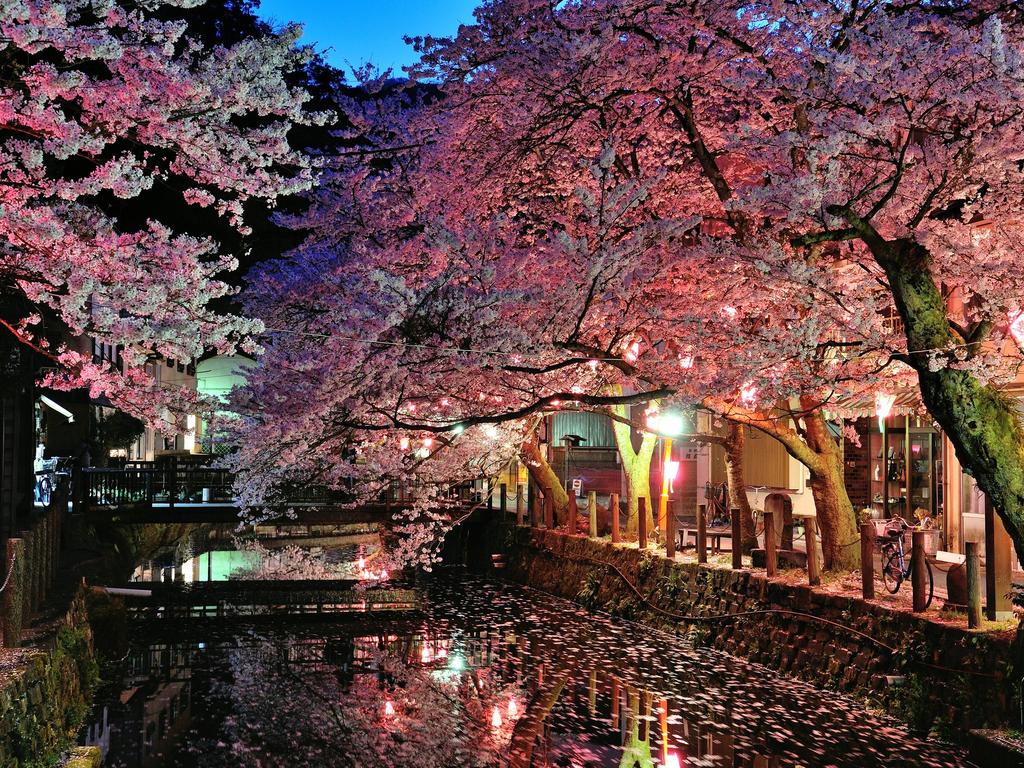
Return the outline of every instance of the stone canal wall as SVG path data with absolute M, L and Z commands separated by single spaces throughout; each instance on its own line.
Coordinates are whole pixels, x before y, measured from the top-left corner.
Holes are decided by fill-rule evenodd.
M 75 734 L 88 710 L 92 689 L 98 681 L 98 671 L 93 652 L 92 639 L 82 594 L 74 599 L 68 613 L 53 627 L 53 631 L 32 644 L 18 649 L 3 649 L 0 661 L 0 768 L 39 768 L 56 764 L 64 750 L 71 746 Z
M 981 633 L 968 631 L 851 597 L 832 595 L 808 587 L 767 580 L 765 573 L 677 562 L 610 543 L 552 532 L 523 528 L 514 532 L 504 573 L 509 579 L 664 630 L 691 633 L 704 644 L 823 687 L 866 697 L 902 717 L 915 732 L 934 730 L 944 737 L 963 740 L 970 728 L 1018 723 L 1010 684 L 1012 633 Z M 887 677 L 903 677 L 902 686 L 890 685 Z

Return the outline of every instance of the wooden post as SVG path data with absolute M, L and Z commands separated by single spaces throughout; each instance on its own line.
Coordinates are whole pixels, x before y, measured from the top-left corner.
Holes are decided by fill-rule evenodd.
M 609 506 L 610 504 L 611 536 L 612 543 L 621 543 L 621 538 L 619 500 L 619 494 L 613 492 L 610 496 Z
M 730 519 L 731 523 L 732 563 L 732 569 L 737 570 L 742 568 L 742 534 L 740 509 L 731 509 Z
M 874 599 L 875 595 L 874 588 L 874 548 L 875 528 L 872 522 L 863 522 L 860 527 L 861 559 L 862 593 L 864 599 Z
M 597 500 L 597 495 L 596 491 L 590 491 L 588 495 L 589 529 L 589 536 L 596 539 L 598 535 Z
M 1003 523 L 990 502 L 986 499 L 985 507 L 986 589 L 986 617 L 990 620 L 1003 620 L 1012 618 L 1012 607 L 1009 597 L 1011 590 L 1011 541 Z
M 665 543 L 666 556 L 670 559 L 674 559 L 676 551 L 677 537 L 675 508 L 670 504 L 666 514 Z
M 704 503 L 697 506 L 697 523 L 696 546 L 698 563 L 702 564 L 707 563 L 707 544 L 706 521 L 706 511 L 707 507 Z
M 764 516 L 764 541 L 766 569 L 768 578 L 776 575 L 777 569 L 777 556 L 775 536 L 774 513 L 770 511 L 765 511 Z
M 646 549 L 648 537 L 647 522 L 646 498 L 642 496 L 638 498 L 638 513 L 639 517 L 638 522 L 638 545 L 640 549 Z
M 575 490 L 570 487 L 567 512 L 568 517 L 567 528 L 569 535 L 576 535 L 577 529 L 578 508 L 577 506 Z
M 817 557 L 816 518 L 808 517 L 804 519 L 805 538 L 807 553 L 807 567 L 809 584 L 813 586 L 820 584 L 820 567 Z
M 979 548 L 977 541 L 965 542 L 966 560 L 967 604 L 968 628 L 978 628 L 981 624 L 981 586 Z
M 550 492 L 544 495 L 544 527 L 550 530 L 554 528 L 554 494 Z
M 507 518 L 508 509 L 507 498 L 507 483 L 501 483 L 499 487 L 499 503 L 501 520 L 504 522 Z
M 914 529 L 912 533 L 912 549 L 911 553 L 912 563 L 912 570 L 913 612 L 925 612 L 928 598 L 927 592 L 926 569 L 924 546 L 925 536 L 925 531 Z
M 516 525 L 521 528 L 524 524 L 525 508 L 526 499 L 524 497 L 523 484 L 517 484 L 516 491 Z
M 533 505 L 532 503 L 530 523 L 532 527 L 540 527 L 543 519 L 543 495 L 538 488 L 535 487 L 532 495 Z

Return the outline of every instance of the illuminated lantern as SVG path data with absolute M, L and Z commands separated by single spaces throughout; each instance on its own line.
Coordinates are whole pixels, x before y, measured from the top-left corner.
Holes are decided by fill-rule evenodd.
M 410 442 L 408 437 L 402 437 L 399 441 L 400 450 L 408 450 Z
M 434 438 L 428 437 L 423 440 L 423 446 L 428 449 L 432 447 L 434 443 Z
M 665 768 L 681 768 L 681 763 L 679 755 L 676 752 L 672 751 L 667 754 L 666 764 L 665 762 Z
M 890 394 L 883 392 L 875 392 L 875 409 L 879 422 L 880 430 L 884 432 L 885 422 L 891 413 L 896 399 L 895 395 Z
M 508 715 L 510 718 L 514 718 L 518 716 L 518 706 L 515 697 L 510 697 L 508 704 Z
M 677 476 L 680 468 L 680 462 L 672 460 L 667 460 L 664 465 L 665 478 L 668 483 L 672 484 Z
M 424 645 L 421 652 L 421 660 L 423 664 L 429 663 L 432 659 L 432 655 L 430 649 L 427 645 Z
M 492 728 L 500 728 L 502 724 L 502 719 L 500 710 L 498 706 L 494 706 L 492 710 L 491 722 Z
M 633 341 L 627 348 L 624 354 L 624 358 L 627 362 L 632 363 L 637 361 L 640 351 L 640 341 Z
M 746 383 L 741 389 L 740 398 L 743 403 L 747 405 L 751 405 L 757 400 L 758 388 L 751 383 Z
M 1019 346 L 1024 348 L 1024 311 L 1019 311 L 1010 315 L 1010 320 L 1009 331 Z
M 393 702 L 389 699 L 385 701 L 384 710 L 384 715 L 387 717 L 391 717 L 395 715 L 395 708 Z

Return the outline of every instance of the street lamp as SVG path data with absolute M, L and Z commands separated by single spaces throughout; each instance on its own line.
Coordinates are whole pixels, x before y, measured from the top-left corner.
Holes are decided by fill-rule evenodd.
M 647 416 L 647 426 L 657 434 L 662 437 L 664 442 L 662 472 L 662 488 L 659 503 L 657 526 L 661 536 L 665 536 L 667 532 L 667 512 L 670 489 L 670 484 L 678 471 L 679 466 L 677 462 L 672 462 L 672 439 L 682 434 L 684 427 L 684 420 L 681 414 L 669 411 L 664 413 L 654 412 Z

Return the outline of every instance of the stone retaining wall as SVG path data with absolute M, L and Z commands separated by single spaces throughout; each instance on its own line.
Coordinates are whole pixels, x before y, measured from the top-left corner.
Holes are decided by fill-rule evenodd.
M 75 734 L 88 711 L 91 693 L 98 680 L 98 669 L 93 655 L 92 636 L 86 615 L 84 599 L 81 593 L 73 602 L 67 614 L 39 646 L 3 650 L 3 667 L 0 671 L 0 768 L 38 768 L 56 764 L 63 751 L 73 744 Z
M 945 737 L 964 738 L 969 728 L 1017 724 L 1010 680 L 1012 640 L 1007 633 L 978 633 L 931 621 L 908 612 L 892 610 L 854 598 L 826 594 L 806 586 L 771 581 L 761 572 L 670 562 L 664 558 L 597 540 L 525 528 L 516 530 L 505 570 L 507 578 L 665 630 L 691 632 L 714 648 L 757 662 L 824 688 L 848 692 L 877 701 L 904 718 L 917 732 L 937 728 Z M 688 623 L 654 608 L 674 614 L 704 617 L 770 610 L 743 617 Z M 641 599 L 617 573 L 602 563 L 613 563 L 647 600 Z M 886 676 L 904 676 L 903 687 L 888 686 Z M 810 614 L 814 617 L 788 614 L 784 611 Z

